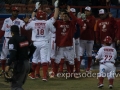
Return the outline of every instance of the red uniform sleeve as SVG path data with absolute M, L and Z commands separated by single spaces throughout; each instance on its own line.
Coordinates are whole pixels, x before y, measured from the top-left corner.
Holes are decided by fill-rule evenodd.
M 120 40 L 120 19 L 117 23 L 117 26 L 116 37 L 117 40 Z
M 71 12 L 69 12 L 70 16 L 72 18 L 72 22 L 73 20 L 76 24 L 77 22 L 77 17 Z
M 116 34 L 118 29 L 117 26 L 117 21 L 112 17 L 110 17 L 113 27 L 113 30 L 112 37 L 114 41 L 116 38 Z
M 84 25 L 84 21 L 80 18 L 79 19 L 78 17 L 77 22 L 81 27 Z
M 91 29 L 95 29 L 94 28 L 96 21 L 96 20 L 93 16 L 91 19 L 92 19 L 90 23 L 89 24 Z
M 96 26 L 96 42 L 100 42 L 100 30 L 99 25 L 99 21 L 97 21 Z

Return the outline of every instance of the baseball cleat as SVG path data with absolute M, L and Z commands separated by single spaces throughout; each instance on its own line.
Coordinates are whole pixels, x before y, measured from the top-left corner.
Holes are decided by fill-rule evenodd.
M 77 79 L 81 77 L 76 75 L 73 77 Z
M 29 75 L 28 74 L 29 78 L 34 79 L 36 78 L 30 74 Z
M 36 74 L 35 78 L 37 79 L 40 78 L 40 74 Z
M 3 69 L 0 73 L 0 78 L 4 73 Z
M 103 86 L 103 84 L 98 84 L 98 88 L 102 88 Z
M 54 76 L 54 72 L 52 71 L 49 72 L 49 77 L 52 78 L 56 77 Z
M 42 81 L 47 81 L 47 79 L 45 78 L 43 78 Z
M 109 89 L 112 89 L 113 87 L 113 85 L 109 85 Z
M 92 73 L 92 71 L 90 70 L 86 70 L 86 73 Z

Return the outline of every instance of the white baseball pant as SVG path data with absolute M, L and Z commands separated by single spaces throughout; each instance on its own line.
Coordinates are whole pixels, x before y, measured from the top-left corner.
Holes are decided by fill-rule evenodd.
M 74 65 L 74 53 L 73 46 L 70 46 L 66 47 L 57 47 L 57 51 L 55 59 L 55 61 L 58 65 L 63 57 L 67 60 L 65 61 L 68 61 L 70 65 Z
M 93 40 L 80 40 L 80 56 L 83 56 L 85 51 L 86 51 L 86 55 L 89 57 L 93 56 L 92 55 L 92 53 L 94 42 Z
M 39 41 L 41 42 L 36 42 L 32 43 L 34 44 L 35 47 L 36 45 L 36 49 L 33 55 L 32 63 L 33 62 L 34 63 L 38 63 L 39 59 L 42 65 L 42 63 L 45 63 L 47 62 L 48 63 L 47 57 L 48 53 L 48 45 L 49 45 L 48 41 Z
M 114 79 L 114 75 L 115 75 L 116 68 L 113 63 L 109 62 L 107 62 L 103 64 L 100 64 L 98 77 L 107 77 L 109 81 L 109 79 Z

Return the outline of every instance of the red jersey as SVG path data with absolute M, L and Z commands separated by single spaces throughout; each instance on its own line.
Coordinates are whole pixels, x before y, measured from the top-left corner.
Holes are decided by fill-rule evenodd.
M 90 16 L 85 18 L 87 19 L 84 21 L 84 25 L 81 27 L 80 32 L 80 39 L 85 40 L 94 40 L 95 38 L 94 26 L 96 21 L 96 20 L 94 16 Z
M 102 19 L 98 20 L 96 30 L 96 40 L 103 44 L 103 41 L 106 36 L 110 36 L 114 41 L 115 37 L 115 33 L 117 29 L 117 25 L 116 22 L 113 17 L 109 17 L 103 20 Z
M 73 44 L 73 36 L 75 32 L 76 28 L 75 26 L 76 24 L 76 19 L 74 15 L 73 16 L 72 12 L 70 12 L 70 17 L 71 15 L 72 20 L 66 21 L 66 22 L 61 20 L 57 20 L 55 23 L 56 31 L 56 45 L 59 47 L 63 47 L 72 46 Z
M 118 20 L 117 23 L 117 27 L 116 36 L 117 40 L 120 40 L 120 20 Z

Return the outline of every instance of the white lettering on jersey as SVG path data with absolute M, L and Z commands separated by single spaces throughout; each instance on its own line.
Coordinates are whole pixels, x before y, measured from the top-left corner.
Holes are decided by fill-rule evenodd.
M 47 23 L 35 23 L 35 29 L 37 30 L 37 34 L 36 37 L 44 37 L 45 24 Z
M 102 31 L 105 32 L 107 31 L 107 27 L 106 29 L 107 25 L 109 25 L 109 22 L 100 22 L 102 23 L 98 23 L 100 24 L 98 25 L 102 27 Z
M 101 47 L 98 52 L 96 58 L 96 59 L 100 59 L 100 62 L 109 61 L 115 62 L 115 60 L 113 60 L 117 57 L 117 53 L 115 49 L 110 46 L 103 46 L 105 47 Z
M 29 45 L 28 41 L 23 42 L 19 43 L 20 47 L 24 47 Z
M 62 35 L 66 35 L 66 31 L 68 27 L 69 29 L 69 25 L 60 25 L 60 28 L 64 28 L 63 29 L 61 33 Z

